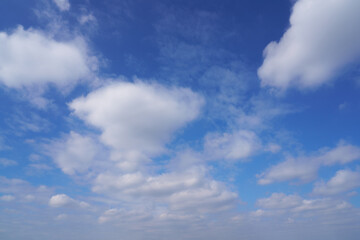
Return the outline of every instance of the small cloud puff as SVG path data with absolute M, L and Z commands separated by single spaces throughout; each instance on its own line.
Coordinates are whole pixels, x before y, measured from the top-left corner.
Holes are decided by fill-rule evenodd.
M 53 0 L 56 5 L 60 10 L 61 11 L 66 11 L 70 10 L 70 4 L 69 0 Z
M 88 208 L 90 205 L 87 203 L 82 201 L 78 201 L 70 197 L 65 194 L 58 194 L 53 196 L 52 196 L 49 201 L 49 206 L 56 208 L 65 207 L 72 207 L 79 208 L 77 207 L 84 208 Z

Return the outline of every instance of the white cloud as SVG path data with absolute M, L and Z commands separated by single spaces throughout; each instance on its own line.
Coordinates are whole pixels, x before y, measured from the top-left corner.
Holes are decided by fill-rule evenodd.
M 279 214 L 290 213 L 295 214 L 308 211 L 312 211 L 316 215 L 315 211 L 322 211 L 322 213 L 326 213 L 335 212 L 344 209 L 348 209 L 352 206 L 347 202 L 340 200 L 325 198 L 309 199 L 305 199 L 297 195 L 287 195 L 283 193 L 273 193 L 269 198 L 265 198 L 257 200 L 257 205 L 261 207 L 267 209 L 268 216 Z M 264 212 L 261 208 L 259 210 Z
M 88 137 L 73 133 L 48 145 L 47 150 L 64 172 L 69 174 L 88 173 L 91 166 L 99 162 L 105 163 L 100 167 L 93 167 L 94 171 L 87 175 L 91 179 L 93 191 L 132 206 L 145 201 L 156 206 L 163 206 L 170 211 L 171 216 L 190 211 L 205 212 L 214 212 L 228 209 L 235 206 L 237 199 L 237 194 L 227 190 L 225 186 L 207 176 L 208 169 L 197 159 L 198 155 L 189 153 L 180 155 L 167 166 L 163 168 L 164 172 L 160 174 L 154 174 L 154 168 L 160 167 L 155 165 L 149 157 L 164 152 L 166 143 L 170 141 L 174 132 L 199 116 L 201 108 L 204 103 L 203 98 L 188 89 L 175 87 L 169 88 L 154 84 L 149 84 L 138 81 L 134 83 L 124 82 L 111 83 L 94 91 L 87 96 L 76 99 L 69 104 L 75 115 L 82 119 L 88 124 L 101 130 L 100 139 L 102 143 L 95 141 L 93 137 Z M 74 203 L 72 199 L 65 195 L 57 195 L 52 198 L 50 205 L 58 206 Z M 96 147 L 105 147 L 101 144 L 110 146 L 100 151 L 110 153 L 100 158 L 96 155 Z M 246 137 L 252 137 L 244 132 L 241 136 Z M 182 168 L 174 168 L 175 165 Z
M 39 86 L 40 84 L 53 83 L 60 87 L 64 87 L 72 85 L 79 80 L 88 77 L 91 73 L 94 63 L 87 54 L 86 44 L 81 38 L 77 38 L 70 41 L 64 42 L 57 41 L 43 32 L 32 29 L 24 30 L 21 26 L 9 34 L 5 32 L 0 32 L 0 82 L 8 87 L 16 88 L 31 87 Z
M 70 4 L 69 0 L 53 0 L 54 2 L 61 11 L 68 11 L 70 8 Z
M 21 134 L 25 132 L 39 132 L 46 131 L 50 128 L 51 124 L 49 121 L 39 115 L 32 112 L 28 113 L 25 113 L 21 111 L 17 110 L 14 114 L 8 114 L 6 121 L 8 128 L 11 128 L 13 132 L 17 134 Z
M 7 197 L 5 198 L 11 199 L 15 198 L 21 201 L 29 202 L 30 201 L 40 203 L 46 203 L 48 200 L 51 193 L 51 189 L 47 188 L 48 187 L 42 186 L 36 187 L 23 180 L 19 179 L 11 178 L 13 179 L 0 176 L 0 193 L 5 194 L 4 196 L 10 196 L 12 197 Z
M 96 23 L 97 21 L 93 14 L 91 12 L 90 14 L 86 14 L 79 17 L 78 20 L 81 24 L 85 24 L 87 23 L 94 22 Z
M 49 206 L 56 208 L 65 207 L 75 207 L 86 208 L 90 206 L 88 203 L 82 201 L 78 201 L 70 197 L 65 194 L 59 194 L 52 196 L 49 201 Z
M 119 209 L 114 208 L 106 210 L 99 218 L 98 221 L 100 223 L 105 223 L 111 221 L 130 222 L 135 222 L 139 223 L 139 222 L 152 219 L 152 217 L 148 212 L 140 210 L 132 210 L 128 211 L 124 209 Z
M 316 183 L 313 192 L 314 194 L 325 195 L 334 195 L 345 192 L 349 191 L 355 188 L 360 187 L 360 172 L 358 171 L 344 170 L 340 170 L 336 172 L 335 176 L 325 183 L 326 182 L 320 182 Z
M 322 199 L 312 199 L 310 200 L 304 199 L 299 206 L 298 206 L 291 210 L 295 212 L 311 211 L 315 211 L 320 210 L 325 211 L 323 210 L 330 211 L 334 211 L 352 207 L 351 206 L 348 202 L 347 202 L 339 200 L 335 200 L 326 198 Z
M 340 142 L 337 147 L 324 153 L 324 154 L 318 157 L 318 161 L 322 162 L 324 165 L 345 164 L 352 162 L 352 161 L 360 159 L 360 148 L 356 146 L 350 145 L 343 142 Z
M 151 154 L 158 153 L 164 150 L 164 144 L 168 143 L 171 139 L 171 135 L 177 130 L 196 118 L 199 114 L 204 101 L 202 97 L 185 88 L 166 88 L 159 85 L 140 82 L 133 83 L 123 82 L 119 82 L 110 84 L 95 91 L 86 96 L 74 100 L 69 105 L 76 115 L 88 123 L 102 130 L 101 139 L 105 144 L 121 152 L 137 152 Z
M 238 160 L 243 160 L 249 157 L 255 153 L 259 149 L 261 145 L 260 141 L 254 132 L 245 130 L 240 130 L 230 134 L 226 133 L 221 135 L 216 133 L 214 134 L 208 134 L 205 138 L 205 142 L 204 146 L 205 150 L 205 154 L 212 159 Z
M 61 214 L 57 215 L 54 219 L 59 221 L 64 220 L 68 218 L 68 215 L 66 214 Z
M 327 82 L 333 78 L 337 71 L 347 64 L 357 60 L 360 56 L 360 29 L 353 26 L 360 24 L 360 15 L 357 13 L 360 6 L 359 0 L 300 0 L 295 3 L 290 19 L 290 27 L 285 33 L 279 42 L 271 42 L 264 51 L 264 61 L 262 65 L 258 70 L 258 74 L 262 81 L 262 86 L 272 86 L 281 88 L 285 88 L 294 86 L 302 88 L 316 87 Z
M 304 158 L 290 158 L 285 161 L 273 166 L 268 169 L 263 173 L 257 176 L 261 178 L 257 182 L 262 185 L 270 184 L 274 182 L 279 182 L 291 180 L 296 179 L 300 180 L 302 182 L 307 182 L 312 180 L 316 178 L 318 169 L 321 165 L 316 161 L 312 161 L 312 159 Z
M 118 174 L 106 173 L 101 173 L 96 177 L 93 189 L 93 191 L 98 192 L 106 192 L 115 194 L 118 193 L 122 194 L 122 191 L 127 189 L 136 187 L 144 183 L 146 179 L 145 178 L 142 173 L 138 172 L 134 173 L 131 173 L 122 175 Z
M 4 196 L 0 196 L 0 200 L 3 201 L 9 202 L 15 200 L 15 197 L 12 195 L 2 195 Z
M 239 198 L 236 193 L 228 191 L 225 186 L 207 176 L 207 169 L 203 166 L 192 166 L 186 169 L 177 170 L 155 175 L 150 175 L 139 172 L 123 174 L 118 172 L 106 172 L 100 173 L 94 181 L 92 190 L 97 193 L 101 193 L 119 200 L 124 200 L 129 203 L 133 203 L 146 201 L 148 203 L 161 206 L 167 206 L 171 214 L 183 212 L 214 212 L 228 209 L 235 206 Z
M 289 158 L 285 161 L 277 164 L 271 167 L 261 174 L 257 176 L 259 178 L 258 183 L 263 185 L 272 183 L 277 182 L 293 180 L 297 179 L 301 182 L 308 182 L 313 180 L 316 178 L 318 170 L 321 166 L 326 166 L 338 164 L 346 164 L 356 160 L 360 159 L 360 148 L 343 142 L 341 142 L 333 149 L 323 149 L 319 150 L 316 154 L 310 156 L 295 158 Z
M 51 143 L 45 146 L 46 154 L 52 157 L 55 163 L 61 168 L 64 173 L 72 175 L 76 173 L 82 173 L 86 172 L 89 168 L 94 166 L 96 160 L 102 160 L 99 154 L 101 151 L 100 145 L 92 138 L 89 136 L 83 136 L 75 132 L 70 132 L 70 134 L 59 140 L 52 141 Z M 101 159 L 96 159 L 96 157 L 100 158 Z
M 266 198 L 257 200 L 256 204 L 262 208 L 271 209 L 278 209 L 295 207 L 300 205 L 302 201 L 301 197 L 297 195 L 287 195 L 283 193 L 274 193 L 268 198 Z
M 183 171 L 166 173 L 153 176 L 146 176 L 140 172 L 122 175 L 120 174 L 102 173 L 96 179 L 94 184 L 93 191 L 111 196 L 120 199 L 124 199 L 130 201 L 135 201 L 141 199 L 151 202 L 151 201 L 166 203 L 172 210 L 191 211 L 209 212 L 227 209 L 234 206 L 237 200 L 237 194 L 232 192 L 227 191 L 225 187 L 219 182 L 212 180 L 206 176 L 206 169 L 203 167 L 193 167 Z
M 209 181 L 201 187 L 192 189 L 189 189 L 175 193 L 170 197 L 170 205 L 171 209 L 178 210 L 183 210 L 189 212 L 198 212 L 203 213 L 210 212 L 223 211 L 234 207 L 239 200 L 237 194 L 233 192 L 226 191 L 224 186 L 222 186 L 219 182 L 213 181 Z
M 267 151 L 273 153 L 277 153 L 281 150 L 281 146 L 275 143 L 270 143 L 266 146 L 265 151 Z
M 8 159 L 2 158 L 0 158 L 0 165 L 5 166 L 3 167 L 14 166 L 18 165 L 18 163 L 16 161 Z

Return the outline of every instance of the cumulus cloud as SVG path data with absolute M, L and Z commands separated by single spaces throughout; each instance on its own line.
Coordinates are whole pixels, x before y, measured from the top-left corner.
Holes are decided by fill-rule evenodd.
M 316 183 L 313 192 L 314 194 L 325 195 L 334 195 L 345 192 L 349 191 L 355 188 L 360 187 L 360 172 L 358 171 L 344 170 L 340 170 L 336 172 L 335 176 L 331 178 L 328 182 L 320 182 Z
M 347 64 L 357 60 L 360 56 L 360 29 L 352 27 L 360 23 L 360 16 L 357 11 L 360 7 L 360 2 L 357 0 L 334 0 L 330 1 L 326 0 L 300 0 L 295 3 L 290 19 L 290 26 L 279 42 L 271 42 L 264 51 L 264 62 L 257 72 L 260 78 L 263 86 L 271 86 L 282 88 L 292 87 L 309 88 L 318 86 L 327 82 L 333 78 L 337 71 Z
M 360 159 L 360 148 L 343 142 L 340 142 L 335 148 L 331 149 L 321 149 L 314 155 L 296 158 L 291 157 L 286 160 L 275 165 L 271 167 L 261 174 L 258 175 L 258 183 L 263 185 L 270 184 L 275 182 L 279 182 L 293 180 L 297 179 L 301 182 L 308 182 L 314 180 L 320 167 L 324 166 L 328 166 L 338 164 L 346 164 L 356 160 Z
M 260 147 L 261 145 L 260 141 L 254 132 L 245 130 L 240 130 L 233 133 L 225 133 L 221 135 L 217 133 L 209 134 L 205 137 L 204 149 L 206 154 L 212 159 L 216 159 L 235 160 L 243 160 L 254 154 Z
M 70 8 L 70 4 L 69 0 L 53 0 L 54 2 L 61 11 L 68 11 Z
M 204 102 L 202 97 L 188 89 L 182 88 L 166 88 L 159 85 L 140 82 L 131 83 L 127 82 L 116 82 L 101 88 L 84 97 L 80 97 L 69 104 L 75 115 L 79 117 L 89 124 L 102 130 L 101 140 L 107 145 L 121 152 L 137 152 L 151 154 L 159 153 L 164 150 L 164 144 L 168 143 L 171 137 L 174 132 L 199 116 L 200 110 Z
M 102 160 L 100 155 L 101 147 L 92 137 L 88 136 L 83 136 L 75 132 L 70 132 L 70 134 L 66 136 L 61 139 L 52 141 L 50 144 L 44 146 L 47 155 L 51 156 L 56 164 L 61 168 L 64 173 L 72 175 L 76 173 L 82 173 L 86 172 L 90 168 L 97 164 L 95 161 L 97 160 L 101 161 Z
M 90 56 L 88 56 L 85 42 L 81 38 L 77 38 L 70 41 L 64 42 L 58 41 L 40 31 L 29 29 L 26 30 L 21 26 L 10 33 L 0 32 L 0 83 L 12 88 L 18 88 L 39 86 L 41 84 L 52 83 L 62 87 L 70 85 L 79 80 L 88 77 L 95 66 Z
M 86 208 L 90 206 L 88 203 L 81 201 L 76 200 L 70 197 L 65 194 L 59 194 L 52 196 L 49 201 L 49 206 L 56 208 L 65 207 L 75 207 Z

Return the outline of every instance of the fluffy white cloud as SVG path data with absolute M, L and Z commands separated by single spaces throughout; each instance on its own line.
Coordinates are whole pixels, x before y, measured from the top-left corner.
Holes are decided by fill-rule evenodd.
M 0 83 L 13 88 L 32 87 L 47 83 L 53 83 L 59 86 L 68 86 L 73 84 L 80 79 L 88 77 L 90 74 L 94 63 L 88 55 L 85 42 L 80 37 L 71 41 L 63 42 L 57 41 L 44 33 L 33 29 L 24 30 L 21 26 L 9 34 L 5 32 L 0 32 Z
M 312 159 L 304 158 L 290 158 L 285 161 L 273 166 L 268 169 L 263 173 L 257 176 L 261 178 L 257 182 L 262 185 L 270 184 L 274 182 L 279 182 L 291 180 L 296 179 L 300 180 L 302 182 L 307 182 L 312 180 L 316 178 L 318 169 L 321 165 L 316 161 L 312 161 Z
M 262 65 L 258 70 L 258 74 L 262 81 L 262 86 L 272 86 L 281 88 L 285 88 L 293 86 L 304 88 L 319 86 L 332 79 L 337 71 L 346 64 L 356 60 L 360 57 L 360 29 L 353 26 L 360 25 L 360 15 L 357 13 L 360 6 L 359 0 L 300 0 L 295 3 L 290 19 L 290 26 L 278 43 L 272 42 L 268 45 L 264 51 L 264 61 Z
M 205 138 L 205 145 L 204 143 L 205 153 L 212 159 L 238 160 L 243 160 L 247 158 L 253 154 L 259 149 L 261 145 L 260 141 L 254 132 L 249 131 L 245 130 L 241 130 L 230 134 L 228 133 L 221 134 L 208 134 Z
M 123 82 L 116 82 L 101 88 L 91 93 L 85 97 L 78 98 L 69 104 L 75 114 L 86 122 L 102 130 L 101 139 L 105 144 L 121 152 L 143 152 L 149 154 L 159 153 L 164 150 L 164 146 L 171 138 L 172 133 L 197 117 L 204 102 L 203 98 L 188 89 L 182 88 L 166 88 L 159 85 L 140 82 L 133 83 Z
M 68 11 L 70 8 L 70 4 L 69 0 L 53 0 L 54 2 L 61 11 Z
M 165 173 L 153 176 L 146 176 L 140 172 L 128 174 L 122 174 L 102 173 L 96 179 L 94 184 L 93 191 L 111 196 L 119 199 L 135 201 L 142 199 L 143 201 L 164 203 L 168 205 L 171 210 L 190 212 L 210 212 L 224 210 L 234 206 L 237 200 L 237 194 L 226 190 L 226 187 L 219 182 L 213 180 L 206 176 L 206 168 L 198 166 L 182 171 Z
M 360 187 L 360 172 L 358 171 L 344 170 L 340 170 L 336 172 L 335 176 L 325 183 L 326 182 L 319 182 L 315 184 L 315 189 L 314 187 L 313 193 L 321 195 L 333 195 L 348 191 L 358 187 Z
M 59 194 L 51 197 L 49 201 L 49 206 L 56 208 L 63 207 L 75 207 L 86 208 L 90 206 L 88 203 L 82 201 L 78 201 L 70 197 L 65 194 Z
M 46 154 L 52 157 L 55 163 L 61 168 L 64 173 L 72 175 L 76 173 L 82 173 L 86 172 L 89 168 L 97 164 L 95 161 L 97 160 L 102 161 L 99 154 L 101 151 L 100 145 L 96 143 L 94 139 L 88 136 L 83 136 L 75 132 L 71 132 L 70 134 L 66 136 L 62 139 L 51 142 L 50 144 L 45 146 Z M 97 156 L 100 159 L 96 159 Z
M 327 166 L 337 164 L 344 164 L 360 159 L 360 148 L 343 142 L 341 142 L 333 149 L 321 149 L 318 153 L 311 156 L 302 157 L 296 158 L 290 158 L 285 161 L 275 165 L 271 167 L 261 174 L 258 175 L 258 183 L 263 185 L 272 183 L 297 179 L 301 182 L 308 182 L 315 179 L 317 175 L 318 169 L 322 166 Z
M 324 165 L 345 164 L 352 162 L 352 161 L 360 159 L 360 148 L 356 146 L 350 145 L 343 142 L 340 142 L 337 147 L 331 150 L 325 152 L 321 155 L 317 157 L 317 160 L 323 164 Z

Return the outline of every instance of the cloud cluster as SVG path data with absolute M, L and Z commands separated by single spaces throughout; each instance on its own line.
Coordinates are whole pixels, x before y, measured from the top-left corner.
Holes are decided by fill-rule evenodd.
M 305 199 L 297 195 L 287 195 L 283 193 L 273 193 L 270 197 L 257 200 L 256 204 L 263 209 L 257 209 L 258 216 L 267 216 L 289 213 L 295 217 L 299 217 L 304 216 L 299 214 L 307 213 L 311 213 L 317 215 L 315 212 L 319 211 L 323 214 L 326 214 L 340 212 L 345 209 L 350 209 L 353 207 L 348 202 L 341 200 L 326 198 L 309 199 Z
M 22 202 L 29 202 L 46 203 L 48 200 L 53 190 L 43 185 L 39 186 L 33 186 L 28 182 L 21 179 L 13 178 L 7 178 L 0 175 L 0 194 L 2 194 L 1 200 L 6 201 L 14 201 L 14 200 Z
M 180 214 L 196 212 L 200 213 L 224 211 L 235 206 L 238 200 L 237 194 L 228 190 L 225 185 L 209 176 L 207 167 L 202 159 L 198 159 L 197 155 L 192 153 L 182 154 L 174 159 L 159 173 L 154 172 L 154 167 L 159 168 L 152 158 L 166 152 L 166 144 L 170 142 L 176 131 L 184 127 L 199 116 L 204 102 L 203 97 L 186 88 L 168 87 L 155 84 L 138 81 L 132 82 L 113 82 L 93 91 L 87 95 L 73 100 L 69 105 L 75 115 L 81 119 L 89 126 L 100 130 L 99 135 L 83 135 L 73 132 L 45 146 L 47 153 L 64 172 L 71 175 L 87 174 L 92 184 L 92 191 L 130 205 L 140 205 L 143 201 L 166 208 L 172 216 Z M 74 203 L 67 196 L 58 195 L 49 203 L 52 205 Z M 254 138 L 253 134 L 241 131 L 237 136 L 244 138 Z M 112 214 L 110 210 L 100 222 L 106 222 L 109 217 L 120 214 Z M 132 210 L 133 206 L 126 210 Z
M 360 172 L 358 171 L 344 170 L 340 170 L 336 172 L 335 176 L 331 178 L 328 182 L 317 182 L 314 187 L 313 192 L 314 194 L 323 195 L 334 195 L 345 192 L 360 187 Z
M 301 182 L 308 182 L 314 180 L 317 176 L 318 169 L 323 166 L 329 166 L 337 164 L 346 164 L 356 160 L 360 159 L 360 148 L 343 142 L 340 142 L 335 148 L 331 149 L 324 149 L 320 150 L 317 154 L 310 156 L 295 158 L 289 158 L 285 161 L 277 164 L 271 167 L 261 174 L 258 175 L 258 183 L 263 185 L 270 184 L 275 182 L 279 182 L 293 180 L 298 180 Z
M 202 167 L 193 167 L 184 171 L 172 172 L 162 174 L 153 176 L 145 176 L 139 172 L 131 174 L 119 175 L 100 174 L 95 181 L 94 191 L 122 199 L 146 199 L 158 202 L 162 202 L 167 204 L 171 210 L 176 210 L 196 212 L 209 212 L 224 210 L 233 207 L 237 200 L 237 194 L 232 192 L 227 191 L 225 186 L 218 182 L 206 176 L 206 170 Z
M 335 74 L 346 64 L 350 63 L 356 60 L 360 57 L 360 29 L 353 26 L 360 24 L 360 16 L 357 11 L 360 7 L 360 2 L 356 0 L 300 0 L 295 3 L 290 19 L 290 26 L 279 42 L 271 42 L 264 51 L 264 61 L 262 65 L 258 70 L 258 74 L 261 79 L 262 86 L 271 86 L 283 89 L 290 87 L 311 88 L 321 85 L 333 79 Z

